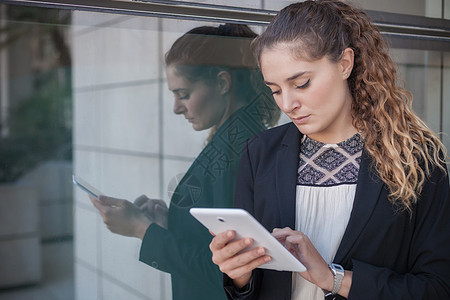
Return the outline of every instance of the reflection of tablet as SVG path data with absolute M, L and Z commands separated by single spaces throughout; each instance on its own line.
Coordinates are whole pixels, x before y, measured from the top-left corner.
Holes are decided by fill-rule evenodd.
M 272 260 L 264 265 L 260 266 L 260 268 L 282 271 L 304 272 L 306 269 L 300 261 L 299 261 L 254 218 L 249 213 L 242 209 L 226 208 L 221 209 L 211 208 L 191 208 L 190 213 L 212 232 L 216 234 L 229 230 L 234 230 L 236 233 L 236 239 L 251 237 L 254 241 L 252 248 L 261 246 L 265 248 L 267 254 L 271 256 Z
M 73 183 L 92 196 L 97 199 L 102 193 L 100 191 L 93 187 L 81 178 L 75 175 L 72 175 Z

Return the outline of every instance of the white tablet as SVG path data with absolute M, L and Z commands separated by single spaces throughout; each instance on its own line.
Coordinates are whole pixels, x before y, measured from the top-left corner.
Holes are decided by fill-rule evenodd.
M 206 227 L 212 232 L 216 234 L 229 230 L 234 230 L 236 233 L 236 239 L 252 237 L 254 242 L 251 248 L 264 246 L 267 254 L 271 256 L 271 261 L 258 267 L 261 268 L 282 271 L 302 272 L 307 270 L 303 264 L 299 261 L 251 215 L 246 211 L 242 209 L 230 208 L 191 208 L 190 213 Z
M 92 196 L 96 199 L 98 199 L 99 195 L 103 194 L 98 190 L 86 182 L 86 181 L 79 177 L 75 175 L 72 175 L 73 183 L 80 188 Z

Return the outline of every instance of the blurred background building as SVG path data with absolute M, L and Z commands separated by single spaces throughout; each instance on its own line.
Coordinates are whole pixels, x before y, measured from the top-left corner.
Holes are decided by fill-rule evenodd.
M 208 132 L 195 132 L 183 117 L 172 114 L 173 96 L 167 88 L 164 69 L 164 54 L 178 37 L 193 27 L 231 22 L 247 24 L 260 33 L 276 12 L 293 1 L 261 0 L 160 1 L 66 0 L 62 1 L 0 0 L 0 300 L 27 299 L 171 299 L 170 276 L 138 262 L 140 241 L 112 234 L 105 227 L 100 216 L 83 192 L 73 187 L 70 174 L 76 173 L 108 195 L 131 200 L 142 194 L 169 202 L 169 182 L 179 174 L 185 172 L 204 145 Z M 414 95 L 414 108 L 432 129 L 440 134 L 446 146 L 450 148 L 450 15 L 450 0 L 409 0 L 387 1 L 356 0 L 352 2 L 368 11 L 393 47 L 391 54 L 407 87 Z M 280 123 L 288 121 L 282 117 Z

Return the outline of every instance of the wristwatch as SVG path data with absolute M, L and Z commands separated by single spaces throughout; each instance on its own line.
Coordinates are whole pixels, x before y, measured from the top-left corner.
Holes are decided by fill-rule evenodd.
M 331 295 L 336 295 L 338 292 L 341 286 L 344 276 L 344 270 L 342 266 L 337 264 L 331 263 L 330 262 L 329 267 L 334 276 L 334 281 L 333 290 L 331 291 L 324 291 L 325 293 L 325 297 L 327 297 Z

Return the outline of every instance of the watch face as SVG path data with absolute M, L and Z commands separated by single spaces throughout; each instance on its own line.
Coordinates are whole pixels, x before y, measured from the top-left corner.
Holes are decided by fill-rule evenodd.
M 344 276 L 344 271 L 343 267 L 337 264 L 332 263 L 330 264 L 329 265 L 329 266 L 334 276 Z
M 330 265 L 331 265 L 330 267 L 335 270 L 337 271 L 341 271 L 344 272 L 344 270 L 342 266 L 338 264 L 331 263 Z

